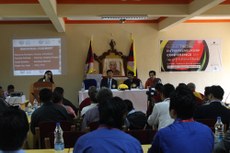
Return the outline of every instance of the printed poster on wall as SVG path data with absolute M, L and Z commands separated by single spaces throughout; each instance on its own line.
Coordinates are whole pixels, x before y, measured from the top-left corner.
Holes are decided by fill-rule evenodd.
M 183 71 L 220 71 L 222 67 L 221 43 L 220 40 L 160 40 L 160 50 L 162 54 L 161 59 L 161 71 L 163 72 L 178 71 L 178 72 Z

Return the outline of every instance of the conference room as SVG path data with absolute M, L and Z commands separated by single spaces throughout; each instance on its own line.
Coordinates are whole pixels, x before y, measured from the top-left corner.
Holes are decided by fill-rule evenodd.
M 211 0 L 207 1 L 191 0 L 178 0 L 174 1 L 166 0 L 157 1 L 143 0 L 138 1 L 130 0 L 115 0 L 107 1 L 99 0 L 96 2 L 92 0 L 81 0 L 77 1 L 71 0 L 32 0 L 12 1 L 2 0 L 0 3 L 0 34 L 1 46 L 0 44 L 1 55 L 0 84 L 5 91 L 9 84 L 13 84 L 16 91 L 23 92 L 28 100 L 31 95 L 31 85 L 41 78 L 46 70 L 52 70 L 54 82 L 56 87 L 63 87 L 65 91 L 65 97 L 71 101 L 77 108 L 87 93 L 81 94 L 82 83 L 86 76 L 85 70 L 88 53 L 91 41 L 92 53 L 98 57 L 112 49 L 110 44 L 111 40 L 115 41 L 114 49 L 128 58 L 131 46 L 135 52 L 135 61 L 138 77 L 144 84 L 148 77 L 149 70 L 155 70 L 158 78 L 161 78 L 163 84 L 170 83 L 176 86 L 180 83 L 185 83 L 194 82 L 196 85 L 196 90 L 203 93 L 205 86 L 220 85 L 225 91 L 223 102 L 230 103 L 229 97 L 230 89 L 228 82 L 230 74 L 230 62 L 228 58 L 230 57 L 229 35 L 230 21 L 229 14 L 230 0 Z M 202 42 L 203 46 L 202 55 L 201 57 L 198 50 L 194 49 L 197 54 L 190 58 L 199 58 L 197 63 L 188 64 L 181 68 L 177 65 L 173 65 L 172 56 L 169 51 L 176 50 L 182 46 L 189 47 L 183 44 L 195 44 L 195 42 Z M 37 62 L 31 69 L 25 70 L 30 65 L 19 60 L 28 58 L 27 52 L 37 51 Z M 140 103 L 135 101 L 137 108 L 145 112 L 147 108 L 147 96 L 144 90 L 140 90 L 142 99 Z M 94 58 L 93 65 L 93 75 L 103 74 L 103 68 L 100 62 Z M 115 76 L 118 80 L 124 80 L 127 78 L 126 71 L 127 64 L 123 63 L 125 75 Z M 185 49 L 181 52 L 180 57 L 190 56 L 191 53 Z M 52 59 L 53 63 L 45 64 Z M 166 52 L 168 46 L 172 47 Z M 179 47 L 173 49 L 177 44 Z M 24 54 L 18 55 L 20 51 Z M 43 62 L 39 63 L 42 58 Z M 190 48 L 197 47 L 195 45 Z M 115 91 L 120 93 L 123 91 Z

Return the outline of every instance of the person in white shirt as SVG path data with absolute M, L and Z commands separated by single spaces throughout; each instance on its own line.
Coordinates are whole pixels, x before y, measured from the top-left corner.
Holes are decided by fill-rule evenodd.
M 167 126 L 172 123 L 173 123 L 174 119 L 171 118 L 169 114 L 169 104 L 170 100 L 169 98 L 172 92 L 175 91 L 175 87 L 171 84 L 167 83 L 169 84 L 165 84 L 163 88 L 163 92 L 159 94 L 161 94 L 161 99 L 164 101 L 157 103 L 156 103 L 154 107 L 151 115 L 149 116 L 147 121 L 149 125 L 153 127 L 153 129 L 158 129 L 158 130 Z
M 81 110 L 81 116 L 84 116 L 86 112 L 92 108 L 93 108 L 98 105 L 98 103 L 96 99 L 97 92 L 97 88 L 95 86 L 91 86 L 89 89 L 88 93 L 90 98 L 92 102 L 91 104 L 85 107 Z

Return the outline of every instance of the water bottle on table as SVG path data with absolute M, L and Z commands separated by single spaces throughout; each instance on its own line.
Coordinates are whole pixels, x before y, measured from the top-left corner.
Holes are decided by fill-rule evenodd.
M 61 127 L 59 121 L 58 123 L 57 121 L 56 126 L 54 133 L 54 145 L 55 153 L 60 153 L 64 152 L 64 142 L 63 135 L 63 131 Z
M 218 115 L 217 120 L 214 126 L 215 130 L 215 143 L 217 143 L 221 141 L 222 141 L 222 140 L 224 136 L 224 125 L 221 120 L 221 117 L 219 116 Z

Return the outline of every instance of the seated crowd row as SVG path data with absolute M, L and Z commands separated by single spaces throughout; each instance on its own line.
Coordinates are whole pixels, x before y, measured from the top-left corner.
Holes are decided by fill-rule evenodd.
M 193 153 L 210 153 L 214 152 L 222 153 L 229 152 L 230 145 L 228 141 L 230 134 L 229 129 L 225 136 L 224 140 L 214 146 L 214 136 L 212 130 L 207 126 L 194 120 L 201 118 L 211 118 L 216 119 L 219 115 L 225 124 L 229 123 L 230 111 L 221 102 L 225 91 L 219 86 L 214 85 L 208 88 L 206 95 L 207 99 L 207 103 L 198 106 L 197 99 L 197 94 L 188 87 L 190 85 L 180 84 L 175 88 L 170 84 L 165 84 L 157 91 L 160 96 L 161 102 L 155 103 L 151 103 L 152 109 L 151 113 L 141 119 L 128 116 L 136 112 L 129 100 L 123 100 L 118 97 L 114 97 L 110 89 L 106 88 L 102 88 L 98 91 L 93 87 L 90 88 L 94 90 L 93 95 L 94 95 L 92 105 L 88 110 L 84 110 L 81 115 L 83 116 L 82 131 L 92 122 L 99 122 L 99 128 L 82 136 L 77 141 L 74 148 L 74 153 L 91 152 L 112 152 L 116 153 L 123 152 L 130 152 L 135 153 L 143 152 L 139 141 L 121 130 L 124 126 L 136 128 L 143 128 L 147 119 L 149 126 L 159 130 L 155 136 L 149 149 L 148 153 L 176 153 L 180 152 Z M 29 128 L 27 118 L 25 122 L 21 122 L 26 117 L 24 112 L 14 108 L 10 108 L 2 105 L 1 102 L 0 117 L 0 150 L 18 150 L 22 145 L 22 141 L 26 138 L 26 134 Z M 61 103 L 63 96 L 48 89 L 42 89 L 39 94 L 40 100 L 43 103 L 42 106 L 34 111 L 31 117 L 31 130 L 34 134 L 34 129 L 39 122 L 48 121 L 53 121 L 57 122 L 64 121 L 72 121 L 71 115 L 75 116 L 65 107 Z M 16 140 L 15 136 L 18 137 L 17 142 L 11 140 Z M 21 126 L 16 128 L 15 126 Z M 21 135 L 17 133 L 18 131 Z

